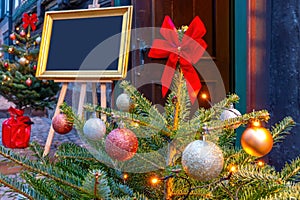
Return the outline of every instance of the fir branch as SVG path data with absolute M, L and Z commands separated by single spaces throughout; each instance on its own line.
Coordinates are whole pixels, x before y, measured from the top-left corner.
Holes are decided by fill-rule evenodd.
M 281 142 L 286 136 L 287 135 L 288 135 L 290 130 L 292 129 L 295 124 L 294 120 L 290 117 L 285 117 L 283 120 L 276 124 L 272 127 L 271 131 L 272 137 L 273 135 L 274 144 Z
M 63 193 L 59 191 L 54 189 L 54 183 L 49 179 L 45 179 L 45 178 L 38 175 L 32 175 L 27 172 L 23 172 L 22 175 L 23 179 L 26 180 L 27 183 L 31 185 L 30 186 L 36 190 L 38 194 L 43 195 L 47 197 L 47 199 L 54 199 L 60 196 L 64 196 L 64 198 L 66 193 L 65 189 Z
M 300 158 L 298 157 L 289 164 L 290 163 L 286 163 L 284 167 L 281 171 L 280 173 L 283 180 L 286 181 L 299 181 L 300 177 Z
M 152 106 L 152 103 L 141 94 L 138 92 L 136 88 L 131 85 L 128 81 L 123 80 L 120 84 L 120 87 L 122 87 L 130 97 L 136 105 L 138 109 L 143 112 L 147 112 Z M 157 114 L 161 115 L 160 114 L 159 111 Z
M 218 103 L 214 105 L 209 109 L 207 110 L 203 108 L 201 108 L 195 113 L 193 118 L 191 121 L 191 123 L 200 123 L 198 122 L 204 123 L 209 121 L 210 120 L 215 119 L 219 119 L 219 117 L 224 108 L 228 107 L 233 103 L 234 103 L 238 102 L 239 98 L 236 94 L 231 94 L 226 98 Z
M 288 199 L 293 200 L 300 199 L 300 185 L 298 184 L 294 184 L 296 185 L 292 185 L 288 186 L 281 190 L 267 195 L 265 197 L 261 197 L 260 200 L 278 199 Z
M 223 147 L 222 150 L 223 150 L 224 162 L 224 169 L 229 169 L 231 165 L 244 166 L 248 164 L 252 164 L 255 163 L 256 157 L 251 156 L 241 149 L 242 150 L 236 151 L 233 146 L 229 148 L 227 147 Z
M 183 130 L 179 130 L 181 134 L 179 135 L 177 139 L 180 138 L 187 140 L 188 139 L 192 137 L 190 136 L 195 136 L 196 133 L 203 133 L 203 132 L 207 133 L 212 133 L 217 130 L 219 134 L 223 129 L 229 129 L 237 125 L 247 124 L 250 120 L 257 119 L 264 121 L 269 119 L 269 113 L 265 110 L 261 110 L 263 111 L 254 111 L 248 114 L 247 114 L 226 120 L 222 121 L 223 120 L 211 120 L 205 123 L 197 122 L 197 123 L 193 120 L 192 120 L 184 125 L 185 129 Z
M 231 199 L 234 199 L 234 196 L 228 188 L 222 183 L 219 185 L 223 186 L 219 188 L 223 189 L 222 190 L 226 192 Z
M 180 68 L 175 71 L 175 72 L 171 88 L 173 94 L 169 94 L 174 97 L 173 98 L 174 104 L 173 102 L 171 103 L 175 105 L 174 113 L 172 113 L 173 123 L 172 131 L 176 131 L 178 129 L 182 122 L 187 121 L 190 114 L 190 100 L 188 96 L 186 85 L 186 80 L 185 82 L 183 73 Z
M 84 123 L 84 122 L 80 116 L 74 113 L 71 107 L 64 102 L 64 103 L 61 104 L 60 107 L 61 112 L 67 115 L 68 121 L 75 124 L 76 128 L 76 129 L 81 130 L 83 129 Z
M 162 170 L 165 168 L 163 167 L 158 165 L 154 162 L 149 159 L 145 159 L 147 158 L 143 156 L 138 155 L 140 154 L 135 154 L 135 157 L 137 157 L 143 161 L 145 161 L 145 162 L 150 164 L 158 169 Z
M 138 90 L 127 81 L 122 81 L 120 84 L 120 85 L 126 92 L 129 95 L 135 106 L 134 110 L 136 113 L 136 115 L 144 116 L 149 119 L 153 120 L 152 123 L 157 122 L 158 122 L 161 124 L 166 124 L 166 120 L 163 116 L 158 110 L 155 106 L 153 106 L 151 102 L 144 97 L 141 93 L 137 91 Z
M 86 160 L 97 161 L 90 152 L 86 149 L 76 144 L 72 143 L 62 143 L 58 148 L 55 154 L 55 157 L 63 159 L 66 158 L 71 158 L 69 159 L 75 158 L 81 160 Z
M 111 193 L 106 176 L 106 173 L 101 170 L 94 170 L 90 172 L 89 172 L 86 177 L 83 183 L 83 188 L 88 191 L 92 191 L 93 196 L 97 198 L 98 199 L 110 199 L 110 193 Z
M 32 142 L 29 147 L 31 151 L 32 151 L 34 156 L 38 158 L 40 162 L 43 162 L 44 164 L 49 163 L 49 157 L 47 156 L 43 156 L 43 153 L 44 149 L 36 142 Z
M 263 110 L 259 111 L 254 111 L 250 113 L 245 114 L 240 116 L 234 117 L 236 118 L 231 118 L 227 120 L 222 121 L 220 120 L 212 120 L 209 122 L 207 122 L 208 130 L 209 131 L 215 130 L 218 129 L 230 128 L 235 126 L 247 124 L 249 123 L 249 121 L 256 119 L 262 121 L 268 121 L 270 117 L 269 118 L 269 114 L 267 110 Z
M 98 112 L 104 114 L 109 117 L 113 119 L 120 120 L 128 123 L 133 122 L 139 125 L 140 126 L 145 127 L 149 130 L 154 133 L 161 133 L 162 135 L 169 136 L 173 133 L 170 132 L 165 130 L 163 125 L 161 124 L 165 124 L 165 120 L 161 121 L 160 120 L 156 118 L 156 120 L 151 119 L 151 117 L 145 117 L 134 114 L 131 114 L 126 112 L 122 112 L 108 108 L 102 108 L 101 106 L 85 105 L 84 108 L 86 111 L 93 112 Z M 152 113 L 150 110 L 149 112 L 152 117 L 158 116 L 154 114 L 157 112 Z M 155 125 L 159 124 L 158 125 L 158 126 Z
M 76 179 L 65 172 L 53 167 L 49 165 L 44 166 L 37 163 L 31 160 L 25 159 L 27 158 L 22 158 L 18 156 L 9 150 L 5 149 L 4 147 L 0 146 L 0 155 L 12 161 L 26 169 L 30 171 L 35 172 L 49 178 L 61 183 L 65 185 L 73 188 L 84 193 L 89 194 L 89 192 L 82 188 L 67 181 L 75 182 L 79 183 L 79 180 L 76 180 Z
M 125 181 L 124 179 L 124 184 L 118 183 L 112 178 L 110 178 L 112 177 L 108 178 L 108 180 L 110 187 L 111 191 L 111 195 L 115 197 L 120 197 L 124 195 L 128 195 L 131 196 L 133 195 L 133 191 L 129 186 L 125 185 Z
M 282 182 L 280 178 L 274 169 L 266 168 L 258 168 L 251 165 L 247 165 L 243 166 L 239 166 L 239 168 L 237 172 L 233 173 L 231 180 L 237 182 L 259 182 L 257 181 L 264 182 L 276 182 L 280 183 Z
M 35 200 L 38 196 L 39 195 L 35 195 L 33 196 L 28 194 L 28 193 L 35 194 L 36 192 L 27 187 L 25 184 L 15 179 L 8 178 L 5 176 L 1 174 L 0 175 L 0 183 L 4 185 L 4 186 L 9 188 L 15 192 L 18 193 L 31 200 Z M 43 198 L 39 198 L 37 199 L 41 199 Z
M 222 132 L 224 133 L 220 135 L 218 143 L 221 147 L 231 147 L 235 146 L 236 138 L 236 134 L 234 130 L 232 129 L 227 129 Z
M 126 196 L 122 197 L 114 198 L 114 200 L 148 200 L 148 198 L 143 194 L 135 193 L 131 196 Z

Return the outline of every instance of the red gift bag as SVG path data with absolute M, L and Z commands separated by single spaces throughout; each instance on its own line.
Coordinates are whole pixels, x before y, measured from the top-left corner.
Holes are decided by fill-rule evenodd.
M 11 106 L 8 110 L 10 114 L 10 118 L 3 121 L 2 126 L 2 142 L 5 147 L 10 148 L 24 148 L 28 147 L 30 138 L 31 125 L 32 123 L 29 117 L 27 116 L 23 116 L 24 112 L 24 110 L 16 109 L 12 107 Z

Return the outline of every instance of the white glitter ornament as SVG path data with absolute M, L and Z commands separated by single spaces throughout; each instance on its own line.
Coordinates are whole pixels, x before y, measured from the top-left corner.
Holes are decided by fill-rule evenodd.
M 233 104 L 231 104 L 229 108 L 224 110 L 221 114 L 220 116 L 220 120 L 224 121 L 225 120 L 226 120 L 240 116 L 241 116 L 241 114 L 238 110 L 233 107 Z M 235 129 L 239 127 L 239 125 L 235 125 L 233 128 Z
M 128 112 L 130 108 L 130 106 L 131 104 L 129 95 L 125 93 L 123 93 L 119 95 L 116 100 L 116 105 L 118 109 L 124 112 Z
M 83 132 L 86 137 L 92 140 L 99 140 L 103 138 L 106 132 L 106 126 L 104 122 L 101 119 L 97 118 L 91 118 L 85 122 L 83 129 Z
M 37 44 L 40 44 L 41 40 L 41 37 L 37 37 L 35 41 Z
M 187 145 L 185 149 L 182 154 L 182 164 L 183 168 L 187 175 L 197 180 L 203 181 L 207 181 L 217 177 L 220 173 L 223 167 L 224 161 L 222 151 L 218 146 L 213 143 L 208 141 L 197 140 Z
M 24 66 L 26 63 L 27 59 L 25 57 L 21 57 L 19 60 L 19 63 Z

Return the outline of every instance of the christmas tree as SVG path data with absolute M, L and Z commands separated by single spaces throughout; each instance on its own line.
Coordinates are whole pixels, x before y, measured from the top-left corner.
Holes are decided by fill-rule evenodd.
M 193 98 L 190 86 L 186 83 L 187 78 L 180 62 L 175 59 L 176 69 L 164 109 L 163 114 L 133 86 L 125 80 L 119 85 L 126 91 L 117 100 L 117 109 L 105 108 L 95 105 L 85 105 L 84 109 L 86 113 L 97 113 L 108 117 L 105 122 L 94 115 L 88 119 L 76 115 L 71 107 L 65 104 L 61 105 L 61 110 L 75 126 L 82 140 L 87 144 L 87 148 L 81 147 L 74 144 L 63 144 L 57 149 L 54 159 L 47 156 L 43 157 L 43 148 L 37 144 L 33 143 L 31 149 L 35 158 L 30 160 L 0 146 L 0 155 L 23 167 L 23 170 L 15 180 L 3 175 L 0 176 L 0 182 L 7 187 L 29 199 L 179 199 L 300 199 L 299 173 L 300 169 L 300 159 L 298 158 L 284 166 L 281 171 L 277 171 L 261 158 L 271 150 L 273 146 L 279 144 L 289 132 L 295 123 L 291 118 L 287 117 L 272 127 L 270 131 L 260 125 L 267 122 L 270 114 L 265 110 L 248 113 L 241 115 L 231 106 L 239 101 L 238 95 L 233 94 L 208 109 L 200 108 L 193 114 L 190 109 Z M 235 148 L 236 139 L 235 128 L 244 125 L 250 125 L 242 134 L 241 141 L 242 149 Z M 181 40 L 185 37 L 180 29 L 179 33 Z
M 22 109 L 29 107 L 36 109 L 43 109 L 46 107 L 50 107 L 55 101 L 55 96 L 59 89 L 59 85 L 58 84 L 48 80 L 38 80 L 35 76 L 39 51 L 39 45 L 41 41 L 41 37 L 37 34 L 35 35 L 31 35 L 36 28 L 35 24 L 37 20 L 36 14 L 28 15 L 26 12 L 23 17 L 23 22 L 22 27 L 17 27 L 15 32 L 11 33 L 10 38 L 13 42 L 13 45 L 3 45 L 2 50 L 0 53 L 0 94 L 9 101 L 14 103 L 18 109 Z M 4 59 L 4 52 L 8 52 L 10 59 Z
M 0 154 L 24 168 L 17 179 L 11 179 L 1 174 L 0 183 L 30 199 L 164 199 L 284 199 L 300 197 L 298 179 L 300 167 L 300 159 L 295 160 L 288 164 L 279 172 L 265 162 L 258 156 L 249 155 L 244 149 L 235 149 L 236 136 L 233 128 L 246 124 L 254 120 L 267 121 L 269 117 L 267 110 L 257 111 L 221 121 L 220 116 L 232 103 L 236 103 L 238 99 L 237 95 L 232 95 L 208 109 L 200 108 L 191 119 L 187 119 L 190 105 L 185 83 L 182 74 L 177 71 L 174 78 L 173 91 L 169 96 L 165 107 L 166 111 L 163 115 L 131 85 L 125 81 L 121 84 L 132 101 L 131 112 L 124 112 L 92 105 L 85 105 L 86 112 L 99 112 L 108 116 L 105 126 L 106 130 L 104 134 L 99 129 L 103 130 L 103 124 L 95 125 L 88 124 L 89 120 L 101 120 L 97 118 L 91 118 L 86 121 L 75 115 L 71 107 L 63 103 L 61 110 L 73 120 L 82 139 L 89 145 L 88 149 L 69 143 L 61 145 L 55 153 L 55 160 L 43 156 L 43 150 L 38 144 L 32 143 L 31 148 L 36 158 L 30 160 L 2 147 L 0 149 Z M 193 167 L 183 163 L 183 155 L 189 144 L 202 140 L 204 135 L 209 146 L 202 145 L 206 152 L 195 172 L 188 169 Z M 287 117 L 272 127 L 270 132 L 275 145 L 282 141 L 295 122 L 289 117 Z M 138 137 L 138 146 L 137 151 L 125 150 L 126 146 L 120 130 L 126 129 L 131 131 Z M 262 152 L 263 147 L 249 146 L 255 152 Z M 122 145 L 108 143 L 119 139 L 123 141 Z M 223 160 L 219 161 L 217 156 L 221 153 L 217 149 L 221 149 Z M 111 132 L 117 133 L 121 134 L 112 139 Z M 268 140 L 261 139 L 266 147 L 269 143 Z M 264 132 L 264 128 L 260 127 L 257 133 Z M 253 135 L 253 139 L 262 137 L 258 133 L 258 136 Z M 187 160 L 193 161 L 193 156 Z M 173 126 L 175 121 L 178 127 Z M 84 130 L 90 130 L 95 132 L 88 132 Z M 195 159 L 199 159 L 198 154 Z

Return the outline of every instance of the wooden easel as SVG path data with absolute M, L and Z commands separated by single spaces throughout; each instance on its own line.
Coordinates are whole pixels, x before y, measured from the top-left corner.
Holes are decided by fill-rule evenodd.
M 62 86 L 55 111 L 53 118 L 60 113 L 60 106 L 64 101 L 66 94 L 68 86 L 69 81 L 71 80 L 60 80 L 59 82 L 63 82 Z M 83 116 L 83 107 L 85 99 L 86 93 L 86 89 L 88 80 L 82 80 L 81 84 L 78 108 L 77 114 L 81 117 Z M 107 80 L 103 81 L 97 81 L 101 83 L 100 84 L 101 97 L 100 106 L 105 108 L 107 106 L 106 101 L 106 83 L 111 83 L 113 82 L 109 80 L 105 81 Z M 43 155 L 44 156 L 48 155 L 50 150 L 55 131 L 54 130 L 51 124 L 44 150 Z M 92 82 L 92 101 L 94 105 L 97 105 L 98 103 L 97 93 L 96 82 Z M 89 9 L 98 8 L 100 7 L 100 4 L 98 4 L 98 0 L 93 0 L 93 4 L 89 5 Z M 106 121 L 106 116 L 102 115 L 101 118 Z

